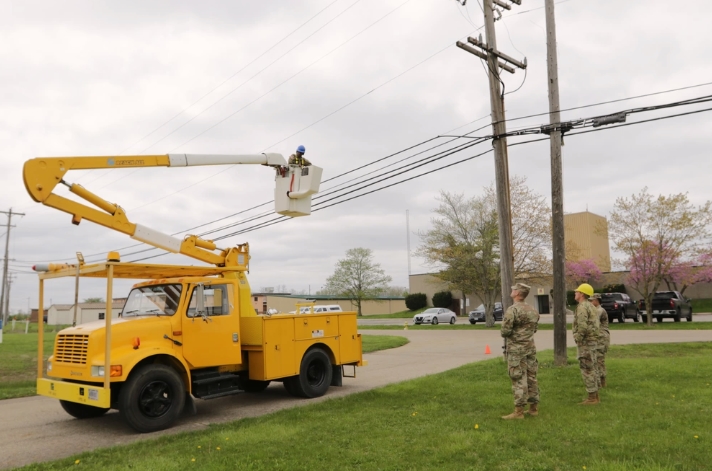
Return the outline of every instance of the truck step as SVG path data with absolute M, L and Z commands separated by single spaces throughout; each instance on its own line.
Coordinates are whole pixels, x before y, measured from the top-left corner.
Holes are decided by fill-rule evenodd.
M 235 395 L 243 392 L 245 392 L 240 389 L 235 387 L 235 388 L 229 390 L 225 390 L 211 394 L 199 397 L 202 399 L 205 400 L 217 398 L 231 395 Z
M 195 375 L 192 379 L 192 392 L 194 396 L 203 399 L 213 398 L 236 393 L 240 391 L 239 384 L 239 376 L 229 373 L 216 374 L 210 373 L 206 374 Z

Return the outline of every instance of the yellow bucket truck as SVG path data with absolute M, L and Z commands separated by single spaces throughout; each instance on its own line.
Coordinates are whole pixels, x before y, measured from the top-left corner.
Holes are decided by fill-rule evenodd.
M 199 267 L 121 262 L 118 252 L 110 252 L 105 262 L 36 265 L 39 281 L 38 394 L 58 399 L 66 412 L 79 419 L 101 416 L 111 409 L 118 409 L 126 423 L 140 433 L 169 428 L 187 406 L 194 406 L 192 398 L 209 399 L 244 392 L 261 392 L 273 381 L 282 382 L 286 390 L 294 396 L 309 398 L 323 396 L 330 386 L 341 386 L 344 372 L 355 378 L 355 367 L 365 365 L 355 312 L 309 313 L 258 315 L 251 302 L 251 292 L 246 276 L 249 260 L 248 244 L 219 249 L 215 243 L 190 234 L 181 240 L 143 225 L 130 222 L 123 209 L 76 184 L 65 182 L 64 175 L 71 170 L 249 164 L 262 164 L 275 170 L 275 211 L 291 217 L 311 214 L 311 195 L 318 192 L 322 171 L 320 167 L 289 165 L 280 154 L 229 155 L 168 154 L 170 155 L 36 158 L 25 162 L 23 173 L 26 189 L 35 201 L 71 214 L 74 225 L 85 219 L 126 234 L 131 238 L 171 252 L 184 254 L 205 263 Z M 106 278 L 106 319 L 74 326 L 58 332 L 52 356 L 43 365 L 43 286 L 47 280 L 66 277 Z M 113 280 L 117 278 L 144 280 L 134 285 L 118 318 L 112 318 Z M 52 192 L 60 183 L 79 198 L 71 199 Z

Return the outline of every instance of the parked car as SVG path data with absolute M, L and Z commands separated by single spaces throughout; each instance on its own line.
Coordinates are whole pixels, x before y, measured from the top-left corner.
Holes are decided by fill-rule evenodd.
M 485 308 L 483 303 L 474 310 L 469 312 L 469 321 L 471 324 L 475 324 L 478 322 L 485 322 L 486 319 L 485 314 Z M 503 309 L 501 303 L 497 302 L 495 305 L 493 313 L 495 321 L 501 321 L 503 317 Z
M 690 300 L 686 298 L 680 293 L 676 291 L 661 291 L 654 294 L 652 302 L 652 315 L 658 322 L 662 322 L 663 318 L 673 318 L 675 322 L 680 322 L 683 316 L 688 322 L 692 322 L 692 308 Z M 644 300 L 641 300 L 639 305 L 643 319 L 647 321 L 647 311 Z
M 601 305 L 608 315 L 609 322 L 612 322 L 614 319 L 621 323 L 625 322 L 626 317 L 634 320 L 634 322 L 639 322 L 640 318 L 640 313 L 637 305 L 627 294 L 621 293 L 603 293 L 601 296 Z
M 436 325 L 439 323 L 445 323 L 456 324 L 456 313 L 447 308 L 429 308 L 423 312 L 414 316 L 413 321 L 415 325 L 424 324 L 428 324 Z
M 343 312 L 340 305 L 316 305 L 312 307 L 314 313 L 337 312 Z M 300 314 L 306 314 L 311 313 L 311 306 L 304 306 L 300 308 Z M 296 311 L 290 311 L 289 314 L 295 314 Z

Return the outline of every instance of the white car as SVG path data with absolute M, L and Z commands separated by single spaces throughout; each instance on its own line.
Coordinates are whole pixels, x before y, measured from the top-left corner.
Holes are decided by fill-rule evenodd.
M 435 325 L 439 323 L 445 323 L 456 324 L 456 313 L 446 308 L 430 308 L 421 313 L 414 316 L 413 321 L 416 325 L 425 323 Z

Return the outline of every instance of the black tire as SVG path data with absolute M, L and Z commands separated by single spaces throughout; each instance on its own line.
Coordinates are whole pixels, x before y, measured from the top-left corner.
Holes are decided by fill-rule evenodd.
M 626 318 L 625 316 L 625 312 L 626 311 L 622 310 L 619 315 L 618 320 L 619 323 L 624 323 Z
M 333 371 L 331 362 L 326 352 L 320 348 L 313 348 L 306 352 L 301 362 L 299 375 L 284 379 L 285 387 L 290 394 L 300 397 L 309 398 L 313 398 L 323 396 L 330 386 L 332 379 Z
M 474 324 L 473 325 L 477 323 L 477 321 L 473 320 L 469 320 L 470 324 Z
M 433 317 L 431 323 L 433 325 L 437 325 L 438 323 L 439 322 L 437 317 Z
M 614 320 L 612 316 L 609 316 L 608 318 L 609 324 L 613 322 L 613 320 Z
M 454 317 L 452 317 L 450 321 L 451 326 L 452 325 L 456 323 L 456 318 Z
M 636 311 L 634 319 L 633 317 L 634 322 L 640 322 L 640 313 L 637 309 Z
M 674 322 L 680 322 L 681 320 L 681 311 L 679 308 L 676 312 L 674 319 Z
M 686 319 L 688 323 L 689 322 L 692 322 L 692 310 L 690 307 L 689 313 Z
M 135 430 L 141 433 L 152 432 L 168 428 L 179 416 L 184 407 L 185 399 L 185 389 L 182 379 L 176 371 L 168 366 L 157 364 L 151 364 L 142 367 L 136 371 L 132 372 L 127 382 L 123 386 L 119 395 L 119 408 L 122 418 Z
M 250 393 L 258 393 L 263 391 L 270 385 L 270 381 L 251 380 L 247 378 L 243 379 L 241 378 L 238 382 L 239 387 L 244 391 Z
M 78 419 L 88 419 L 102 416 L 109 411 L 109 408 L 101 408 L 63 400 L 59 400 L 61 407 L 70 415 Z
M 658 323 L 659 323 L 663 322 L 663 318 L 660 316 L 656 316 L 655 318 Z

